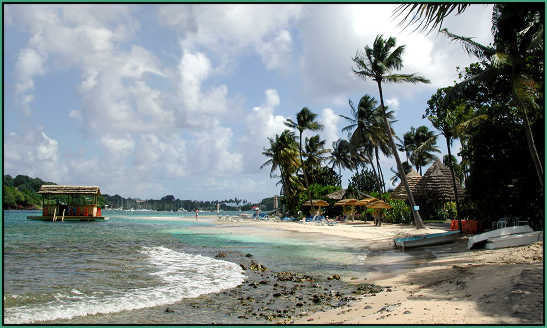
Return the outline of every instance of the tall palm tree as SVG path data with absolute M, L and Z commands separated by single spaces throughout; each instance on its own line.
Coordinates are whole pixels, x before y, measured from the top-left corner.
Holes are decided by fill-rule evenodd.
M 302 135 L 305 130 L 316 131 L 320 130 L 324 127 L 321 124 L 315 121 L 317 114 L 313 113 L 307 107 L 303 107 L 301 111 L 297 113 L 295 122 L 289 118 L 285 120 L 285 125 L 291 128 L 295 129 L 299 131 L 299 146 L 300 160 L 302 164 L 301 166 L 304 177 L 305 186 L 308 192 L 309 199 L 311 203 L 311 208 L 313 206 L 311 191 L 309 188 L 308 178 L 306 168 L 304 164 L 303 155 L 302 139 Z
M 354 166 L 350 152 L 350 143 L 346 140 L 341 138 L 331 144 L 333 148 L 330 156 L 328 159 L 332 169 L 334 169 L 337 165 L 339 170 L 339 174 L 341 175 L 341 169 L 343 168 L 348 169 L 352 169 Z
M 366 45 L 363 52 L 358 52 L 352 60 L 357 67 L 353 69 L 354 73 L 365 80 L 370 79 L 376 82 L 379 92 L 381 107 L 382 111 L 385 111 L 382 87 L 382 82 L 402 83 L 400 82 L 417 83 L 429 83 L 429 80 L 417 74 L 392 74 L 392 70 L 400 70 L 403 66 L 402 57 L 405 47 L 404 45 L 396 47 L 396 38 L 390 37 L 385 41 L 382 35 L 378 35 L 375 39 L 372 48 Z M 409 187 L 393 138 L 391 127 L 385 115 L 383 116 L 384 122 L 388 136 L 388 140 L 397 163 L 397 167 L 403 182 L 410 202 L 415 223 L 418 229 L 423 228 L 424 225 L 419 213 L 416 209 L 413 195 Z

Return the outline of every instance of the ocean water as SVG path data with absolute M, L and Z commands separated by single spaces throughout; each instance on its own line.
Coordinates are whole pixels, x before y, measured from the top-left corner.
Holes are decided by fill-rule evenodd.
M 37 215 L 38 211 L 4 211 L 4 322 L 10 324 L 25 324 L 43 321 L 62 320 L 88 315 L 132 311 L 155 306 L 172 304 L 184 298 L 192 298 L 239 286 L 246 278 L 239 264 L 215 258 L 219 251 L 253 255 L 255 260 L 276 271 L 361 274 L 369 270 L 375 270 L 373 266 L 366 267 L 367 250 L 353 241 L 336 238 L 320 238 L 316 235 L 281 233 L 271 228 L 251 226 L 245 228 L 208 223 L 204 220 L 193 221 L 193 213 L 104 211 L 110 220 L 103 222 L 39 222 L 25 219 L 30 215 Z

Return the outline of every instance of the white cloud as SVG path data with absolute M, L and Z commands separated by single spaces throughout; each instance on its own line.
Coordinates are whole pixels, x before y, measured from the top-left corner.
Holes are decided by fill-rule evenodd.
M 339 133 L 338 123 L 340 118 L 333 110 L 329 108 L 325 108 L 322 112 L 319 120 L 324 127 L 323 132 L 324 137 L 326 141 L 326 148 L 332 148 L 332 143 L 340 138 Z
M 20 172 L 17 174 L 26 174 L 32 176 L 39 176 L 43 179 L 48 180 L 60 180 L 63 175 L 68 171 L 63 162 L 59 160 L 59 145 L 58 141 L 50 137 L 42 130 L 38 129 L 29 131 L 22 135 L 14 133 L 9 133 L 4 143 L 4 148 L 5 152 L 4 161 L 4 167 L 7 172 Z
M 299 23 L 300 38 L 302 42 L 302 52 L 300 61 L 304 90 L 311 96 L 340 105 L 349 93 L 377 93 L 376 86 L 373 82 L 364 82 L 352 73 L 352 57 L 367 45 L 371 46 L 376 36 L 381 33 L 385 37 L 394 36 L 397 40 L 397 45 L 406 45 L 403 57 L 404 66 L 400 73 L 419 73 L 432 81 L 430 85 L 419 84 L 410 86 L 402 84 L 386 86 L 391 90 L 395 90 L 405 97 L 413 97 L 417 91 L 434 89 L 450 84 L 457 77 L 456 66 L 464 66 L 476 60 L 466 54 L 459 44 L 452 42 L 445 37 L 434 33 L 428 35 L 417 32 L 413 33 L 411 28 L 404 31 L 397 25 L 398 21 L 391 17 L 396 5 L 386 4 L 361 4 L 357 5 L 333 5 L 307 6 L 304 17 Z M 462 15 L 448 18 L 445 25 L 452 32 L 465 34 L 474 30 L 476 22 L 481 25 L 481 34 L 477 41 L 488 43 L 490 39 L 491 6 L 473 5 Z
M 115 137 L 106 135 L 101 138 L 101 142 L 112 155 L 127 155 L 135 150 L 135 142 L 131 136 L 119 137 Z
M 180 32 L 184 49 L 195 49 L 202 47 L 214 53 L 220 61 L 231 61 L 235 55 L 246 49 L 255 49 L 262 58 L 265 65 L 268 69 L 280 68 L 280 61 L 289 56 L 291 45 L 291 35 L 287 28 L 299 17 L 302 10 L 302 5 L 217 5 L 168 5 L 158 8 L 158 22 L 172 27 Z
M 286 30 L 282 30 L 273 40 L 265 42 L 259 42 L 257 45 L 257 51 L 261 56 L 264 63 L 267 69 L 272 70 L 278 68 L 282 68 L 286 65 L 289 60 L 291 52 L 292 40 L 290 33 Z
M 390 98 L 385 100 L 385 103 L 389 110 L 396 111 L 398 111 L 400 107 L 400 104 L 398 99 L 396 98 Z

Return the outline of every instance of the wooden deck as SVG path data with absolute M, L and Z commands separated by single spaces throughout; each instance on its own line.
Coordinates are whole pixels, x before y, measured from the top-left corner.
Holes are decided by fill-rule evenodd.
M 110 219 L 108 217 L 100 216 L 65 216 L 63 221 L 105 221 Z M 28 216 L 27 219 L 32 220 L 49 221 L 53 221 L 53 217 L 51 216 Z M 62 217 L 61 216 L 57 216 L 55 221 L 62 221 Z

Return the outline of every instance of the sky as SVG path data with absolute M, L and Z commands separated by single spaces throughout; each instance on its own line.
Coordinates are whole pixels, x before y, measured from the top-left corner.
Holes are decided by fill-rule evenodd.
M 270 178 L 269 168 L 259 168 L 268 159 L 262 155 L 267 139 L 285 130 L 284 121 L 306 106 L 315 113 L 325 128 L 319 133 L 329 147 L 339 138 L 348 138 L 341 130 L 347 124 L 339 115 L 349 115 L 348 99 L 356 103 L 365 93 L 379 99 L 375 82 L 362 80 L 352 73 L 352 57 L 379 34 L 396 37 L 398 45 L 406 45 L 401 73 L 418 73 L 431 80 L 430 84 L 385 84 L 383 97 L 398 121 L 392 126 L 399 137 L 413 126 L 433 126 L 423 117 L 427 101 L 438 88 L 449 86 L 457 79 L 457 67 L 463 67 L 477 60 L 465 52 L 460 45 L 435 32 L 429 34 L 401 28 L 392 16 L 395 5 L 381 4 L 198 5 L 173 4 L 165 5 L 48 5 L 6 4 L 4 8 L 4 42 L 3 171 L 13 176 L 23 174 L 60 184 L 99 185 L 102 193 L 145 199 L 157 199 L 169 194 L 181 199 L 210 200 L 238 197 L 255 202 L 279 193 L 278 179 Z M 468 36 L 481 43 L 491 43 L 491 5 L 475 4 L 461 15 L 448 17 L 444 25 L 450 32 Z M 381 157 L 381 166 L 388 177 L 396 166 L 394 158 Z M 343 171 L 342 185 L 346 187 L 352 172 Z M 439 138 L 440 156 L 446 154 L 444 139 Z

